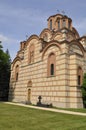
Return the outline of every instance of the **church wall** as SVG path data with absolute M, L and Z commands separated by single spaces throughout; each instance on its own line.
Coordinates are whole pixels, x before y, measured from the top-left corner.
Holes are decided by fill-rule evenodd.
M 27 48 L 25 48 L 24 53 L 24 60 L 21 61 L 21 65 L 19 73 L 19 78 L 18 82 L 14 83 L 12 83 L 12 87 L 14 87 L 15 83 L 16 85 L 14 96 L 14 100 L 13 98 L 14 101 L 19 101 L 17 102 L 24 101 L 24 103 L 27 99 L 27 84 L 29 80 L 32 80 L 32 82 L 36 80 L 41 76 L 39 75 L 43 73 L 40 71 L 42 67 L 41 68 L 39 67 L 43 64 L 38 63 L 38 64 L 35 62 L 40 62 L 41 58 L 40 54 L 41 56 L 40 49 L 40 45 L 37 40 L 31 40 L 33 41 L 29 42 Z M 35 58 L 34 63 L 29 64 L 28 61 L 28 57 L 29 47 L 31 44 L 35 44 L 35 53 L 34 57 L 35 55 L 34 60 Z M 11 73 L 11 75 L 16 75 L 15 74 L 15 69 L 14 67 Z M 39 73 L 38 70 L 37 72 L 38 68 L 40 68 Z M 17 62 L 15 65 L 16 67 Z M 12 76 L 11 77 L 12 80 Z
M 62 54 L 57 46 L 51 46 L 45 53 L 43 59 L 42 58 L 42 52 L 39 51 L 40 49 L 41 48 L 39 43 L 36 43 L 35 46 L 35 54 L 34 63 L 30 63 L 29 65 L 27 58 L 28 58 L 28 52 L 29 48 L 28 47 L 25 49 L 24 56 L 24 60 L 20 61 L 22 62 L 22 66 L 21 64 L 19 74 L 19 78 L 18 82 L 14 83 L 16 82 L 13 83 L 14 89 L 14 95 L 12 100 L 14 101 L 21 102 L 27 102 L 27 92 L 28 88 L 27 87 L 28 81 L 32 80 L 31 97 L 31 103 L 33 104 L 37 104 L 38 100 L 38 98 L 41 94 L 42 98 L 42 103 L 51 103 L 55 106 L 62 107 L 75 107 L 76 109 L 77 105 L 82 108 L 81 91 L 76 87 L 77 85 L 77 71 L 76 71 L 78 66 L 83 66 L 83 60 L 81 57 L 74 55 L 70 55 L 70 56 L 67 54 L 68 48 L 64 42 L 61 47 L 63 51 Z M 47 63 L 48 55 L 52 52 L 54 52 L 56 56 L 56 75 L 52 77 L 48 77 L 47 72 Z M 15 73 L 14 68 L 12 74 L 13 76 Z M 39 50 L 36 49 L 39 48 Z M 15 66 L 13 67 L 15 68 Z
M 22 66 L 26 64 L 24 62 L 21 67 L 21 71 L 19 73 L 19 80 L 16 85 L 14 97 L 15 100 L 14 101 L 17 99 L 19 101 L 27 101 L 27 84 L 30 79 L 32 82 L 32 87 L 31 91 L 32 91 L 31 99 L 32 103 L 34 103 L 36 104 L 38 100 L 38 96 L 41 95 L 43 99 L 42 98 L 42 102 L 43 102 L 47 103 L 45 102 L 52 103 L 52 101 L 54 105 L 60 105 L 65 107 L 65 101 L 66 103 L 65 94 L 66 96 L 65 89 L 65 84 L 67 84 L 65 70 L 65 68 L 67 68 L 66 64 L 64 64 L 65 62 L 65 55 L 60 55 L 60 53 L 59 48 L 58 48 L 54 46 L 48 49 L 44 56 L 43 61 L 39 61 L 38 63 L 27 64 L 29 65 L 24 66 Z M 52 52 L 54 52 L 56 56 L 56 76 L 54 77 L 48 77 L 47 74 L 47 61 L 48 55 Z M 21 92 L 20 90 L 21 88 Z
M 66 77 L 65 70 L 66 65 L 64 65 L 64 61 L 65 61 L 63 54 L 61 57 L 57 52 L 56 48 L 52 47 L 48 49 L 44 57 L 43 64 L 45 64 L 45 70 L 44 68 L 43 72 L 46 72 L 44 75 L 43 82 L 40 84 L 42 85 L 41 90 L 43 92 L 39 92 L 39 94 L 43 95 L 43 99 L 44 101 L 42 102 L 46 102 L 50 103 L 48 102 L 52 103 L 53 100 L 54 107 L 56 105 L 60 105 L 61 107 L 66 105 L 65 102 L 66 102 L 65 99 L 66 101 L 65 96 L 66 95 L 65 91 L 66 87 L 65 89 L 65 84 L 68 82 L 64 80 L 66 79 L 67 81 Z M 51 52 L 55 52 L 57 53 L 56 56 L 56 76 L 54 77 L 46 77 L 47 75 L 47 59 L 50 52 L 51 54 Z M 38 80 L 37 83 L 38 85 Z M 62 56 L 62 60 L 61 58 Z M 36 91 L 37 93 L 37 90 Z
M 78 79 L 77 75 L 78 67 L 80 66 L 82 69 L 83 71 L 83 58 L 80 56 L 74 55 L 70 55 L 70 66 L 69 64 L 70 68 L 69 66 L 70 72 L 70 87 L 69 91 L 71 92 L 69 92 L 70 98 L 70 107 L 74 108 L 75 106 L 75 108 L 79 107 L 83 107 L 82 98 L 80 97 L 82 97 L 81 93 L 81 89 L 79 85 L 78 87 Z

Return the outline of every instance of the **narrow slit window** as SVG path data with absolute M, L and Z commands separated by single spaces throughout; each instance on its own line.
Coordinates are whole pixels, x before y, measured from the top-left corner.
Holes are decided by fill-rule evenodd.
M 19 65 L 17 65 L 15 69 L 15 80 L 18 81 L 19 71 Z
M 77 72 L 77 85 L 81 86 L 82 84 L 82 79 L 83 75 L 81 74 L 83 74 L 82 69 L 81 67 L 78 67 Z
M 71 22 L 69 20 L 68 25 L 69 30 L 71 26 Z
M 60 29 L 60 21 L 58 21 L 58 29 Z
M 67 21 L 63 20 L 63 27 L 66 27 L 66 22 Z
M 16 81 L 18 81 L 18 73 L 16 73 Z
M 33 63 L 34 61 L 34 44 L 32 44 L 29 49 L 29 56 L 28 57 L 29 63 Z
M 50 30 L 52 30 L 52 20 L 50 20 Z
M 80 83 L 81 81 L 81 77 L 82 76 L 78 75 L 78 85 L 82 84 Z
M 51 64 L 51 68 L 50 66 L 51 71 L 51 75 L 54 75 L 54 64 Z

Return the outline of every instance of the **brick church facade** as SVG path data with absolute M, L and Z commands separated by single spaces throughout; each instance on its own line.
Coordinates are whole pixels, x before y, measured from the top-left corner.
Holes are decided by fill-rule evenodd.
M 50 16 L 47 21 L 48 21 L 48 28 L 46 28 L 41 32 L 39 36 L 35 35 L 30 36 L 27 40 L 20 43 L 20 49 L 12 63 L 11 68 L 10 88 L 9 91 L 9 101 L 37 104 L 38 100 L 39 100 L 38 97 L 41 96 L 41 102 L 44 104 L 51 104 L 52 102 L 52 105 L 57 107 L 72 108 L 82 108 L 83 106 L 81 89 L 82 81 L 84 73 L 86 73 L 86 36 L 80 37 L 77 31 L 73 26 L 72 23 L 72 19 L 65 15 L 59 14 L 55 14 L 57 15 Z

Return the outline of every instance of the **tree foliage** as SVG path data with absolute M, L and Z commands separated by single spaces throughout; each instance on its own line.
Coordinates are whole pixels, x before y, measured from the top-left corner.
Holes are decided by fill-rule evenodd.
M 11 60 L 10 55 L 8 49 L 7 49 L 5 53 L 3 50 L 3 48 L 0 42 L 0 100 L 7 100 L 8 96 L 9 87 L 10 73 Z
M 83 78 L 82 91 L 82 95 L 84 107 L 86 107 L 86 73 L 85 73 Z

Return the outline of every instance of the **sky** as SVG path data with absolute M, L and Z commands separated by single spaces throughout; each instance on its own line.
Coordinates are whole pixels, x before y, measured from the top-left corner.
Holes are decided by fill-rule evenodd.
M 41 32 L 44 28 L 47 28 L 47 20 L 49 16 L 59 13 L 63 13 L 61 12 L 64 11 L 66 15 L 72 19 L 73 23 L 73 25 L 76 29 L 79 32 L 80 36 L 86 35 L 86 0 L 0 0 L 0 41 L 2 41 L 3 50 L 5 51 L 8 49 L 12 60 L 14 59 L 20 46 L 20 42 L 26 40 L 28 35 L 28 39 L 31 35 L 35 34 L 39 36 Z

